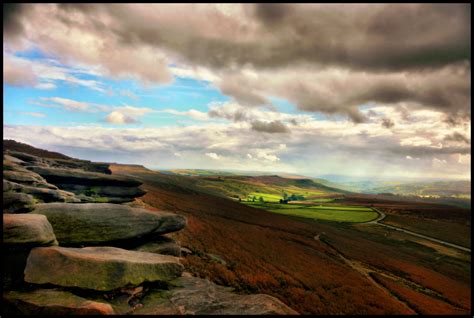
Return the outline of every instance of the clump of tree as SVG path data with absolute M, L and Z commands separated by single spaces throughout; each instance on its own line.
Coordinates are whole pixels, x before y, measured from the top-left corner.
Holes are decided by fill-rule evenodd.
M 262 203 L 264 203 L 265 202 L 263 197 L 261 195 L 259 198 L 259 202 Z
M 288 201 L 294 201 L 303 200 L 305 199 L 303 195 L 292 194 L 292 195 L 288 197 Z

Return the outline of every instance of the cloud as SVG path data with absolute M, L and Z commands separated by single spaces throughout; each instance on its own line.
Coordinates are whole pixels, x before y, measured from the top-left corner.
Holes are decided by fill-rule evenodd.
M 49 59 L 37 59 L 31 60 L 24 58 L 18 57 L 8 51 L 4 51 L 4 82 L 12 86 L 33 87 L 40 89 L 54 89 L 58 81 L 73 85 L 80 85 L 103 93 L 106 91 L 100 81 L 90 79 L 87 80 L 76 77 L 80 74 L 97 75 L 92 71 L 74 67 L 65 67 L 58 64 L 57 61 Z
M 47 115 L 43 113 L 39 112 L 19 112 L 22 114 L 34 117 L 41 118 L 47 117 Z
M 234 122 L 222 123 L 208 122 L 180 127 L 152 128 L 106 128 L 98 126 L 79 127 L 21 126 L 4 125 L 4 137 L 65 152 L 69 155 L 80 155 L 91 160 L 131 162 L 164 167 L 259 170 L 266 171 L 287 171 L 313 175 L 337 172 L 343 174 L 416 176 L 429 177 L 468 177 L 470 170 L 466 157 L 470 152 L 470 145 L 465 143 L 459 144 L 444 140 L 447 131 L 469 134 L 470 126 L 457 127 L 454 131 L 443 119 L 443 113 L 418 110 L 411 113 L 411 117 L 404 119 L 401 115 L 394 117 L 397 124 L 389 130 L 381 126 L 378 120 L 357 124 L 347 120 L 334 121 L 328 118 L 312 119 L 291 127 L 291 134 L 264 134 L 258 138 L 245 122 Z M 389 116 L 391 108 L 383 106 L 370 108 L 382 118 Z M 434 158 L 445 160 L 446 164 L 432 165 Z M 429 121 L 411 119 L 429 117 Z M 351 165 L 347 165 L 347 158 L 351 158 Z M 407 166 L 408 157 L 413 158 Z M 280 113 L 281 117 L 290 114 Z M 127 120 L 120 116 L 121 122 Z
M 38 80 L 37 76 L 35 75 L 31 66 L 26 63 L 22 63 L 21 60 L 15 59 L 10 56 L 4 54 L 3 69 L 3 77 L 4 83 L 14 86 L 33 86 L 37 84 Z
M 171 83 L 173 75 L 198 78 L 207 81 L 244 106 L 269 105 L 271 95 L 283 98 L 294 104 L 299 110 L 333 115 L 344 114 L 359 124 L 367 120 L 358 109 L 360 105 L 373 102 L 393 104 L 410 103 L 412 109 L 417 107 L 441 110 L 453 118 L 459 116 L 466 118 L 470 113 L 470 4 L 283 4 L 155 5 L 120 4 L 112 6 L 100 4 L 31 4 L 22 6 L 27 9 L 12 9 L 7 20 L 7 48 L 13 37 L 20 37 L 46 53 L 57 56 L 63 63 L 78 63 L 99 69 L 102 75 L 117 78 L 133 78 L 149 84 Z
M 220 118 L 229 120 L 237 123 L 244 122 L 249 124 L 251 129 L 259 132 L 278 133 L 286 133 L 290 132 L 288 125 L 294 126 L 304 122 L 311 120 L 311 116 L 305 115 L 295 115 L 282 113 L 274 111 L 264 110 L 257 108 L 252 108 L 250 109 L 237 103 L 229 102 L 227 103 L 214 103 L 210 104 L 208 114 L 209 118 Z
M 461 142 L 462 143 L 470 144 L 470 139 L 462 134 L 458 132 L 455 132 L 451 134 L 445 136 L 444 140 L 447 141 Z
M 113 111 L 105 117 L 105 121 L 112 124 L 128 124 L 137 123 L 137 120 L 119 111 Z
M 40 101 L 48 103 L 48 102 L 52 102 L 53 104 L 52 105 L 60 106 L 64 107 L 65 110 L 72 111 L 91 111 L 91 104 L 77 101 L 65 98 L 57 97 L 53 97 L 49 98 L 45 97 L 41 97 Z
M 222 158 L 221 156 L 215 153 L 206 153 L 205 155 L 215 160 L 218 160 Z
M 129 105 L 121 107 L 115 107 L 113 111 L 105 117 L 105 121 L 112 124 L 132 124 L 141 122 L 135 117 L 140 117 L 155 110 L 148 108 L 143 108 L 128 106 Z
M 252 129 L 260 132 L 273 133 L 286 133 L 290 132 L 290 131 L 286 125 L 285 125 L 280 121 L 262 122 L 264 121 L 252 121 L 251 124 Z
M 208 114 L 204 112 L 199 111 L 194 109 L 191 109 L 187 111 L 180 111 L 172 109 L 167 109 L 158 111 L 159 112 L 169 113 L 175 115 L 183 116 L 187 116 L 197 120 L 208 120 L 209 118 Z
M 393 121 L 388 118 L 384 118 L 382 121 L 382 126 L 389 129 L 393 127 L 395 125 Z
M 120 90 L 120 94 L 121 96 L 125 96 L 130 98 L 136 101 L 140 98 L 131 91 L 131 90 L 126 89 L 124 90 Z

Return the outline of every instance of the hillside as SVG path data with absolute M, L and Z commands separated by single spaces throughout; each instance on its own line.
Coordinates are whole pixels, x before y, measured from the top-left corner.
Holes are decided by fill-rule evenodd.
M 223 285 L 232 286 L 242 293 L 264 292 L 273 295 L 303 314 L 399 314 L 466 313 L 470 311 L 470 255 L 434 245 L 398 232 L 371 225 L 350 225 L 345 223 L 316 221 L 309 219 L 276 214 L 252 207 L 200 190 L 199 182 L 225 184 L 230 180 L 201 180 L 195 177 L 174 176 L 128 166 L 112 165 L 113 173 L 136 177 L 143 182 L 148 193 L 141 199 L 147 207 L 164 208 L 186 216 L 188 220 L 188 227 L 173 236 L 194 253 L 185 258 L 185 266 L 189 271 Z M 459 220 L 446 220 L 445 227 L 469 234 L 469 227 L 465 223 L 470 214 L 470 210 L 458 209 Z M 401 205 L 388 200 L 382 206 L 393 206 L 394 213 L 404 213 L 413 206 L 408 201 Z M 242 187 L 252 187 L 256 180 L 244 176 L 230 179 Z M 275 177 L 256 179 L 267 188 L 280 184 L 282 179 Z M 423 220 L 423 215 L 415 210 L 411 213 L 410 223 L 414 219 Z M 400 288 L 407 295 L 411 298 L 401 297 Z M 429 210 L 429 205 L 417 204 Z M 362 200 L 350 204 L 364 204 Z M 452 212 L 444 210 L 447 216 Z M 378 201 L 375 197 L 370 204 Z M 440 206 L 439 213 L 444 213 Z
M 41 149 L 13 140 L 3 140 L 3 151 L 9 150 L 10 151 L 15 151 L 29 154 L 45 158 L 60 159 L 72 159 L 72 158 L 57 152 L 53 152 L 46 150 Z
M 265 211 L 265 204 L 249 205 L 228 198 L 234 194 L 244 195 L 252 191 L 267 191 L 279 195 L 284 191 L 312 194 L 297 204 L 267 203 L 281 208 L 304 207 L 304 203 L 321 197 L 338 197 L 337 202 L 324 203 L 326 209 L 339 209 L 343 206 L 354 211 L 383 210 L 387 216 L 383 224 L 400 227 L 466 246 L 470 235 L 470 210 L 407 200 L 399 201 L 393 196 L 345 194 L 307 179 L 293 179 L 276 176 L 186 176 L 156 172 L 139 165 L 112 164 L 106 167 L 112 174 L 85 171 L 97 166 L 100 171 L 104 165 L 82 160 L 49 159 L 23 155 L 28 162 L 18 161 L 11 151 L 4 159 L 4 170 L 8 168 L 7 178 L 18 178 L 18 174 L 28 174 L 35 182 L 17 185 L 12 181 L 3 181 L 8 185 L 6 194 L 21 196 L 23 189 L 36 199 L 21 207 L 50 217 L 60 248 L 50 247 L 54 262 L 60 262 L 69 257 L 82 259 L 80 255 L 66 253 L 74 244 L 92 246 L 87 262 L 98 262 L 102 258 L 113 257 L 114 249 L 102 250 L 96 245 L 107 244 L 133 252 L 146 249 L 169 253 L 181 253 L 180 263 L 187 274 L 166 285 L 144 283 L 138 286 L 105 292 L 65 287 L 52 296 L 78 297 L 89 304 L 88 311 L 142 314 L 180 313 L 174 304 L 192 312 L 213 313 L 219 308 L 220 312 L 275 313 L 328 314 L 467 314 L 471 312 L 470 294 L 470 253 L 442 245 L 370 222 L 350 223 L 343 221 L 328 221 Z M 167 221 L 156 219 L 156 224 L 163 226 L 167 236 L 145 234 L 150 230 L 143 217 L 153 217 L 149 213 L 157 214 L 152 218 L 167 217 Z M 17 255 L 10 251 L 8 265 L 22 279 L 23 271 Z M 5 297 L 17 309 L 20 297 L 33 296 L 23 291 L 8 293 Z M 36 298 L 25 300 L 35 306 L 44 306 L 49 300 L 44 294 L 40 304 Z M 70 226 L 73 214 L 75 219 L 87 214 L 87 222 Z M 33 266 L 27 270 L 39 277 L 41 271 Z M 89 205 L 96 206 L 100 213 L 88 213 Z M 96 218 L 100 219 L 101 227 L 93 227 Z M 82 272 L 77 270 L 67 274 L 74 277 Z M 77 165 L 72 174 L 69 168 L 72 162 Z M 17 210 L 18 206 L 9 204 L 8 209 Z M 39 253 L 36 257 L 44 261 L 45 255 Z M 106 282 L 116 287 L 115 279 Z M 63 218 L 57 216 L 65 213 L 71 217 Z M 59 277 L 53 284 L 63 284 Z M 137 216 L 130 217 L 132 207 Z M 94 281 L 84 280 L 98 288 Z M 230 295 L 227 286 L 235 289 Z M 55 203 L 60 198 L 67 203 Z
M 369 192 L 376 193 L 392 193 L 402 195 L 431 196 L 436 197 L 444 197 L 467 198 L 469 199 L 471 194 L 471 181 L 435 181 L 433 182 L 402 183 L 390 186 L 381 186 L 370 189 Z
M 268 175 L 264 176 L 219 176 L 197 177 L 191 177 L 197 187 L 207 190 L 216 195 L 234 198 L 244 200 L 255 197 L 262 197 L 267 201 L 279 201 L 285 194 L 288 196 L 294 195 L 299 197 L 303 200 L 309 200 L 329 196 L 337 196 L 348 192 L 346 191 L 330 187 L 317 183 L 310 179 L 285 178 L 277 175 Z

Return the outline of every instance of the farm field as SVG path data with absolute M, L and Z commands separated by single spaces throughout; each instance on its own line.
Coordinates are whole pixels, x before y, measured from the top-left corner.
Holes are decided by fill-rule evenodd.
M 308 218 L 317 220 L 321 220 L 341 222 L 352 222 L 356 223 L 372 221 L 378 217 L 378 213 L 367 207 L 355 206 L 345 206 L 341 205 L 335 206 L 321 205 L 317 205 L 281 204 L 254 202 L 243 202 L 244 204 L 275 213 Z

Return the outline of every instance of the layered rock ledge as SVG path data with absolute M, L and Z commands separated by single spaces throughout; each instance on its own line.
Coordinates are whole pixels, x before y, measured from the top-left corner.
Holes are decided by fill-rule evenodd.
M 179 263 L 178 258 L 172 256 L 126 250 L 112 247 L 95 247 L 75 248 L 53 247 L 40 247 L 32 250 L 28 258 L 25 270 L 25 281 L 30 283 L 41 284 L 49 283 L 60 286 L 82 288 L 103 291 L 107 291 L 126 286 L 136 286 L 144 282 L 163 281 L 168 281 L 179 277 L 183 271 L 183 265 Z
M 46 216 L 53 227 L 55 233 L 61 245 L 94 245 L 140 237 L 152 233 L 157 233 L 162 234 L 181 230 L 186 226 L 186 219 L 179 215 L 167 212 L 150 211 L 145 209 L 132 207 L 124 205 L 105 203 L 89 203 L 79 204 L 57 203 L 45 203 L 43 204 L 37 204 L 31 214 L 40 214 Z

